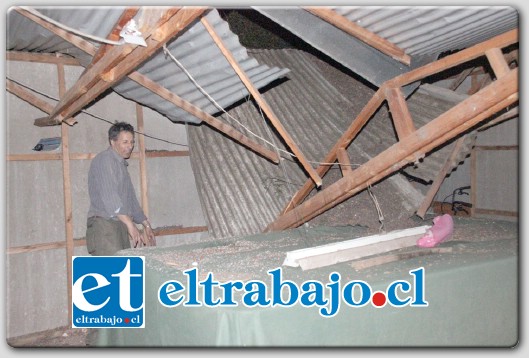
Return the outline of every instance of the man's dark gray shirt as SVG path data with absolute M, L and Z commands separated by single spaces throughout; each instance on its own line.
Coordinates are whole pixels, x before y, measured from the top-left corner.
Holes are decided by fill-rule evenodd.
M 104 218 L 117 220 L 117 215 L 127 215 L 131 217 L 135 223 L 139 224 L 147 219 L 140 206 L 135 193 L 127 167 L 128 162 L 109 146 L 108 149 L 100 153 L 92 160 L 88 175 L 88 185 L 90 201 L 90 207 L 88 213 L 88 217 L 95 216 L 99 216 Z

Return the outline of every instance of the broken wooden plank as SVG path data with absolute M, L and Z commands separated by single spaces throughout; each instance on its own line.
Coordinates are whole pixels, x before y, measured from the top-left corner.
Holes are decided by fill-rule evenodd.
M 389 251 L 404 247 L 413 246 L 420 237 L 422 237 L 431 226 L 426 225 L 419 227 L 393 231 L 382 235 L 375 235 L 309 248 L 287 252 L 283 265 L 287 266 L 296 267 L 300 266 L 304 270 L 326 266 L 359 258 Z
M 343 31 L 392 58 L 408 66 L 411 64 L 411 57 L 406 54 L 404 50 L 380 36 L 360 26 L 333 10 L 328 8 L 316 7 L 305 7 L 304 9 L 317 16 Z
M 437 248 L 432 248 L 408 252 L 400 253 L 396 253 L 385 255 L 378 256 L 354 261 L 350 264 L 352 268 L 358 271 L 364 269 L 392 262 L 406 260 L 417 257 L 435 254 L 444 253 L 449 253 L 453 252 L 452 247 L 435 247 Z
M 317 187 L 321 187 L 322 180 L 315 170 L 308 161 L 290 135 L 283 126 L 271 108 L 261 95 L 248 76 L 239 64 L 231 52 L 224 43 L 220 36 L 216 32 L 212 25 L 208 21 L 205 17 L 201 17 L 201 22 L 217 45 L 221 52 L 230 64 L 241 80 L 249 92 L 261 108 L 281 137 L 292 151 L 302 166 L 306 171 Z

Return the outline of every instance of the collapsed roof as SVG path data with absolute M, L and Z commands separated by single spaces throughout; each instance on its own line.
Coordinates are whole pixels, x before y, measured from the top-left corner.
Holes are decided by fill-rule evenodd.
M 208 219 L 219 236 L 279 229 L 300 225 L 403 167 L 410 174 L 429 180 L 438 172 L 446 154 L 441 159 L 424 161 L 423 170 L 414 170 L 406 165 L 415 162 L 420 169 L 419 159 L 462 133 L 462 124 L 450 116 L 441 117 L 454 126 L 441 129 L 443 135 L 432 134 L 421 127 L 438 128 L 434 123 L 449 108 L 470 103 L 482 109 L 483 118 L 466 113 L 462 120 L 476 124 L 517 102 L 517 84 L 505 84 L 515 74 L 504 61 L 501 49 L 517 42 L 517 33 L 518 15 L 515 9 L 508 7 L 413 7 L 254 8 L 259 12 L 366 80 L 379 89 L 351 125 L 347 109 L 357 113 L 364 102 L 357 104 L 350 94 L 335 94 L 327 82 L 308 78 L 317 71 L 310 69 L 302 76 L 291 75 L 294 67 L 304 66 L 306 59 L 301 55 L 291 56 L 278 52 L 277 61 L 268 59 L 264 54 L 249 54 L 215 9 L 194 7 L 186 8 L 132 7 L 55 7 L 51 8 L 12 8 L 8 14 L 7 48 L 13 59 L 20 52 L 62 54 L 73 57 L 87 69 L 57 104 L 40 106 L 49 116 L 36 120 L 35 125 L 73 124 L 76 113 L 109 89 L 159 112 L 176 122 L 206 123 L 274 163 L 278 163 L 281 155 L 275 146 L 250 136 L 244 127 L 219 113 L 251 94 L 258 108 L 246 103 L 231 110 L 244 117 L 251 108 L 261 119 L 268 118 L 278 135 L 275 145 L 292 152 L 294 158 L 289 165 L 292 176 L 289 180 L 298 180 L 303 188 L 294 195 L 288 189 L 288 197 L 264 196 L 271 187 L 264 181 L 275 178 L 262 176 L 264 166 L 246 160 L 248 153 L 240 147 L 215 149 L 212 141 L 191 130 L 192 145 L 201 160 L 194 163 L 203 202 L 210 217 L 219 216 L 219 220 Z M 506 97 L 485 100 L 473 96 L 462 98 L 425 86 L 406 102 L 406 98 L 419 86 L 423 78 L 485 54 L 497 79 L 492 87 L 505 91 Z M 217 174 L 206 171 L 211 162 L 204 161 L 211 155 L 234 159 L 230 170 L 239 172 L 241 183 L 227 177 L 220 194 L 206 184 Z M 379 106 L 387 100 L 393 121 L 355 138 Z M 328 162 L 340 164 L 344 177 L 303 202 L 314 187 L 320 187 L 329 167 Z M 119 43 L 120 35 L 131 23 L 131 19 L 137 22 L 141 37 Z M 420 110 L 432 96 L 441 96 L 446 106 L 422 115 Z M 388 145 L 393 144 L 394 151 L 380 153 L 369 149 L 373 139 Z M 29 94 L 7 78 L 8 91 L 31 99 Z M 432 142 L 417 149 L 411 137 L 430 135 Z M 368 161 L 357 169 L 352 168 L 348 157 L 355 154 Z M 278 86 L 265 97 L 256 90 L 273 83 Z M 445 62 L 433 62 L 442 54 L 456 54 L 462 49 L 460 58 L 447 56 Z M 267 125 L 257 128 L 260 138 L 270 138 Z M 379 172 L 373 170 L 374 163 L 384 163 Z M 400 181 L 396 191 L 409 192 Z M 247 185 L 261 187 L 254 191 L 244 191 Z M 249 216 L 249 205 L 259 213 Z M 86 36 L 72 34 L 72 27 Z M 276 175 L 286 169 L 275 166 Z M 276 81 L 287 76 L 290 80 L 282 83 Z M 217 204 L 208 206 L 214 197 Z M 238 168 L 237 159 L 244 160 Z

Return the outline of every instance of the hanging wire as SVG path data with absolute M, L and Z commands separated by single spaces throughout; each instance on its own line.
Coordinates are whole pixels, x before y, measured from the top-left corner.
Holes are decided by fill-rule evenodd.
M 215 100 L 196 80 L 187 69 L 183 66 L 181 62 L 176 59 L 164 44 L 163 49 L 165 55 L 170 57 L 177 66 L 181 69 L 197 88 L 202 93 L 210 100 L 212 104 L 225 114 L 232 120 L 238 124 L 253 136 L 259 139 L 274 148 L 280 157 L 279 151 L 286 154 L 290 157 L 297 158 L 296 155 L 275 145 L 275 144 L 264 138 L 255 133 L 230 114 L 219 104 Z M 319 165 L 324 165 L 335 166 L 339 163 L 330 163 L 316 161 L 312 161 L 308 160 L 309 163 Z M 359 167 L 361 164 L 345 164 L 352 167 Z M 263 119 L 265 119 L 260 107 L 259 108 Z M 281 157 L 285 159 L 291 159 L 287 158 Z
M 56 98 L 40 91 L 22 83 L 18 81 L 12 79 L 6 76 L 6 80 L 7 79 L 19 85 L 43 96 L 49 99 L 53 100 L 57 102 L 60 100 Z M 157 137 L 135 130 L 134 132 L 136 133 L 152 139 L 170 144 L 186 147 L 189 145 L 175 142 L 164 139 Z M 111 121 L 97 115 L 91 113 L 85 110 L 81 110 L 81 112 L 92 117 L 110 124 L 115 124 Z
M 375 205 L 377 212 L 379 221 L 381 224 L 380 228 L 379 226 L 379 231 L 381 232 L 385 232 L 384 217 L 381 208 L 375 195 L 373 194 L 371 184 L 368 183 L 367 189 L 369 194 Z

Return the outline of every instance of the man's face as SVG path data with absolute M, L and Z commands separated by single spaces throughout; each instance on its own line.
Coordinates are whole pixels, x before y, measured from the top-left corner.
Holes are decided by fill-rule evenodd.
M 133 133 L 126 131 L 121 131 L 118 136 L 116 140 L 111 140 L 111 146 L 122 158 L 127 159 L 129 158 L 133 149 L 135 141 L 134 142 L 134 137 Z

